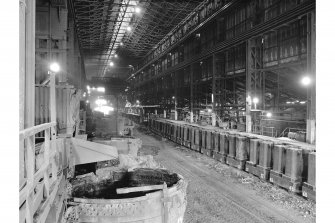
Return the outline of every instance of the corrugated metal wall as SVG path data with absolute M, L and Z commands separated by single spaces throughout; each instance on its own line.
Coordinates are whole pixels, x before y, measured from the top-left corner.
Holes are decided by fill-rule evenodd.
M 79 121 L 79 104 L 81 93 L 81 91 L 69 86 L 56 86 L 56 102 L 57 124 L 57 128 L 59 133 L 66 133 L 68 128 L 68 132 L 73 132 L 73 128 L 76 121 Z M 37 125 L 45 123 L 50 122 L 50 107 L 49 109 L 50 93 L 49 86 L 35 85 L 35 125 Z

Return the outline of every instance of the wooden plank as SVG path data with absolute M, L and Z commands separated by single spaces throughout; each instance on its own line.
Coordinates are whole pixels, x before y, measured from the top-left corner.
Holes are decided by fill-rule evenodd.
M 46 166 L 48 167 L 49 165 L 50 157 L 49 153 L 50 147 L 50 129 L 46 129 L 48 130 L 45 130 L 45 140 L 44 157 L 44 161 Z M 44 172 L 44 182 L 46 191 L 46 195 L 48 198 L 49 194 L 49 186 L 50 188 L 49 181 L 49 175 L 46 167 L 46 170 Z
M 27 195 L 27 186 L 25 186 L 19 193 L 19 207 L 21 207 L 21 205 L 25 202 Z
M 36 194 L 34 196 L 33 203 L 33 207 L 32 211 L 34 214 L 39 207 L 40 206 L 43 199 L 43 182 L 39 185 L 37 185 L 36 190 Z
M 52 191 L 50 195 L 42 205 L 39 209 L 38 211 L 38 215 L 37 216 L 35 220 L 34 218 L 34 222 L 39 223 L 44 223 L 49 213 L 51 206 L 53 203 L 57 193 L 59 186 L 60 183 L 63 178 L 62 174 L 55 182 L 54 187 L 53 185 Z
M 49 164 L 48 163 L 44 163 L 34 175 L 34 180 L 33 187 L 36 186 L 36 185 L 42 177 L 47 171 L 46 171 L 48 167 Z
M 36 134 L 40 132 L 45 130 L 54 126 L 56 126 L 56 122 L 49 122 L 51 123 L 47 123 L 35 126 L 22 130 L 19 134 L 20 140 L 24 140 L 23 139 Z
M 88 141 L 76 138 L 71 138 L 71 142 L 74 144 L 73 151 L 74 165 L 82 164 L 101 161 L 109 160 L 113 159 L 118 158 L 118 151 L 116 147 Z
M 34 180 L 35 166 L 35 145 L 34 136 L 30 136 L 27 140 L 27 166 L 26 164 L 27 172 L 27 183 L 26 188 L 27 186 L 26 199 L 26 219 L 27 223 L 31 223 L 33 220 L 33 199 L 30 195 L 32 194 L 34 188 L 33 187 Z
M 148 186 L 134 187 L 123 188 L 119 188 L 116 190 L 117 194 L 124 194 L 134 192 L 146 191 L 157 190 L 162 190 L 164 187 L 163 183 L 162 185 L 152 185 Z

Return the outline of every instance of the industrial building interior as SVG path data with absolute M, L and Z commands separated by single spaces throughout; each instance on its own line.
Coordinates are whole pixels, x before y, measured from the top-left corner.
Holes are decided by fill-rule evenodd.
M 72 0 L 19 0 L 19 128 L 19 222 L 60 222 L 64 223 L 85 222 L 191 223 L 202 222 L 316 222 L 316 0 Z

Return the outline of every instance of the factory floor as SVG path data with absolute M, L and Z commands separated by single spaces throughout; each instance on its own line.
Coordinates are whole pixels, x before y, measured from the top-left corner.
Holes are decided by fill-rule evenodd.
M 155 160 L 159 162 L 168 169 L 172 171 L 180 174 L 188 181 L 187 200 L 187 207 L 184 219 L 184 223 L 201 223 L 246 222 L 250 223 L 255 222 L 315 222 L 315 203 L 304 199 L 303 197 L 290 193 L 267 182 L 264 182 L 257 178 L 247 173 L 228 166 L 197 152 L 188 149 L 168 140 L 163 140 L 143 128 L 135 128 L 134 135 L 142 140 L 142 147 L 139 151 L 139 155 L 153 155 Z

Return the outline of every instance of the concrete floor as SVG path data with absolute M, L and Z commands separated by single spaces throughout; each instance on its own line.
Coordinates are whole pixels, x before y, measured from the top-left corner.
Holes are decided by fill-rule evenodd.
M 149 154 L 154 155 L 154 159 L 170 170 L 180 174 L 189 182 L 187 193 L 187 207 L 184 219 L 184 223 L 201 223 L 246 222 L 250 223 L 255 222 L 315 222 L 315 203 L 306 200 L 299 196 L 297 196 L 263 181 L 244 172 L 220 163 L 204 155 L 180 146 L 170 141 L 163 141 L 158 137 L 151 134 L 148 135 L 135 129 L 134 136 L 141 138 L 143 147 L 139 150 L 141 156 Z

